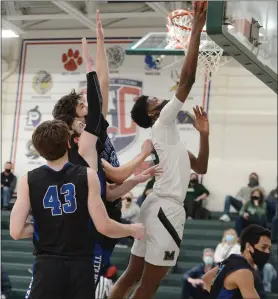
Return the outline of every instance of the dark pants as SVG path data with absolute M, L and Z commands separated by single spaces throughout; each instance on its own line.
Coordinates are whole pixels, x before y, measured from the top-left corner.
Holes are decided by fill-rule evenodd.
M 247 227 L 252 224 L 256 224 L 262 226 L 266 228 L 267 226 L 266 220 L 265 218 L 261 218 L 254 216 L 249 216 L 249 219 L 246 219 L 241 216 L 240 216 L 236 219 L 235 228 L 235 229 L 237 233 L 238 237 L 240 237 L 241 232 Z
M 224 213 L 225 214 L 229 215 L 230 211 L 230 206 L 233 206 L 236 210 L 237 211 L 239 212 L 242 207 L 242 205 L 243 205 L 241 201 L 231 196 L 226 196 L 225 200 Z
M 267 208 L 267 221 L 271 223 L 274 216 L 275 216 L 276 212 L 276 201 L 273 199 L 268 199 L 266 200 Z
M 185 210 L 186 212 L 186 216 L 194 219 L 196 218 L 200 218 L 200 214 L 202 209 L 202 201 L 199 201 L 197 202 L 193 200 L 185 200 L 184 205 Z
M 65 298 L 70 299 L 95 299 L 94 274 L 94 269 L 90 258 L 86 259 L 74 260 L 51 257 L 37 257 L 33 269 L 33 277 L 25 298 L 32 299 L 61 299 Z
M 278 218 L 276 215 L 272 220 L 272 231 L 271 229 L 272 237 L 272 241 L 276 243 L 278 243 Z
M 194 287 L 186 280 L 184 280 L 183 283 L 183 285 L 181 299 L 188 299 L 191 297 L 194 299 L 209 299 L 210 296 L 209 293 L 200 286 Z

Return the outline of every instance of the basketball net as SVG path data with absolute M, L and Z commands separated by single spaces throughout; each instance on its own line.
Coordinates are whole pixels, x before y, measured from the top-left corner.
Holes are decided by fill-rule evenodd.
M 194 13 L 184 10 L 176 10 L 169 14 L 167 28 L 168 28 L 169 44 L 170 47 L 174 47 L 176 49 L 183 49 L 186 56 L 188 52 L 192 29 L 192 22 L 194 17 Z M 210 39 L 205 30 L 203 30 L 201 34 L 201 38 L 199 50 L 198 61 L 197 73 L 205 75 L 209 81 L 213 76 L 216 72 L 220 64 L 220 60 L 223 53 L 223 49 Z

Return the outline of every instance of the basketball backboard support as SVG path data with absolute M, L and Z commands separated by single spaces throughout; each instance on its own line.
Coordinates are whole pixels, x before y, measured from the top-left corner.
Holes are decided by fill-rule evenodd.
M 278 92 L 277 85 L 277 1 L 208 1 L 208 11 L 206 29 L 209 37 L 221 47 L 226 52 L 257 77 L 276 93 Z

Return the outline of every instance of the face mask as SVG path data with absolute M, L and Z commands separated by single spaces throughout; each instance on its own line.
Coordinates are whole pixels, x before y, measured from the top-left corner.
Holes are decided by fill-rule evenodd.
M 11 169 L 5 169 L 6 174 L 7 173 L 10 173 L 11 171 Z
M 270 257 L 270 253 L 266 253 L 257 249 L 253 247 L 254 251 L 254 253 L 250 252 L 251 255 L 255 264 L 261 269 L 268 261 Z
M 255 196 L 251 196 L 251 200 L 253 201 L 258 200 L 259 202 L 260 198 L 260 197 Z
M 205 256 L 203 260 L 206 266 L 207 265 L 212 265 L 213 263 L 213 258 L 210 256 Z
M 249 185 L 250 187 L 254 187 L 259 185 L 258 182 L 259 181 L 255 178 L 251 178 L 249 181 Z
M 228 243 L 230 243 L 234 241 L 235 240 L 235 236 L 230 234 L 227 234 L 225 238 Z
M 158 106 L 153 109 L 153 111 L 161 111 L 164 107 L 165 106 L 168 104 L 169 100 L 166 100 L 162 101 L 162 103 L 158 105 Z

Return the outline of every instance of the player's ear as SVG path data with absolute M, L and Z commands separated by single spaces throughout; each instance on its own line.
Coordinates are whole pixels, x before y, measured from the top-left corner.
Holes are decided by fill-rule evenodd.
M 251 244 L 247 242 L 246 245 L 246 250 L 247 248 L 250 253 L 254 253 L 254 249 L 252 245 L 251 247 Z

